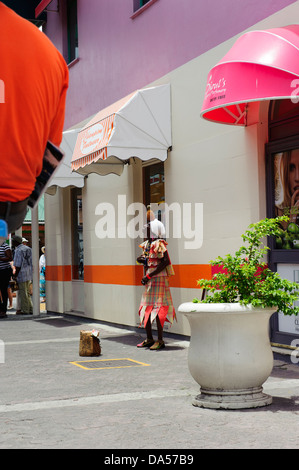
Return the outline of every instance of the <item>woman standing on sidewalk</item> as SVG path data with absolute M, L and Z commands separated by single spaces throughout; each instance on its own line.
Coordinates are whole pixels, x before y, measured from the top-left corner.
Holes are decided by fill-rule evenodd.
M 0 308 L 0 318 L 5 318 L 7 310 L 8 290 L 9 282 L 11 278 L 12 274 L 12 269 L 10 263 L 12 260 L 12 253 L 10 247 L 5 241 L 0 247 L 0 291 L 1 295 Z
M 168 282 L 168 277 L 174 274 L 166 246 L 167 246 L 166 240 L 158 237 L 162 236 L 159 232 L 155 234 L 148 234 L 148 239 L 140 245 L 144 253 L 136 261 L 145 265 L 145 275 L 142 279 L 142 284 L 145 285 L 145 290 L 142 296 L 139 312 L 141 323 L 143 323 L 147 333 L 147 339 L 136 346 L 140 348 L 148 347 L 152 350 L 157 350 L 165 347 L 163 339 L 163 328 L 165 321 L 172 323 L 176 317 Z M 158 341 L 154 341 L 152 333 L 152 322 L 156 319 L 158 334 Z M 154 222 L 152 210 L 147 213 L 147 220 Z M 153 232 L 154 224 L 149 224 L 149 228 Z

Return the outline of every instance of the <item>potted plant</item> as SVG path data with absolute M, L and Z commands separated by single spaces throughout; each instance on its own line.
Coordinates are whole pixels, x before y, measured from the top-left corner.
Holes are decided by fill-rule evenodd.
M 273 367 L 273 357 L 269 337 L 269 320 L 274 311 L 280 311 L 287 315 L 298 314 L 299 308 L 292 305 L 299 297 L 299 285 L 281 278 L 278 273 L 271 271 L 264 260 L 268 248 L 265 244 L 265 236 L 278 236 L 281 232 L 280 224 L 289 220 L 287 216 L 275 218 L 262 220 L 251 225 L 242 237 L 245 244 L 238 249 L 234 255 L 229 254 L 224 257 L 217 257 L 211 264 L 216 272 L 211 279 L 200 279 L 197 285 L 209 294 L 200 301 L 196 299 L 179 306 L 179 311 L 188 318 L 191 330 L 191 338 L 188 359 L 190 373 L 201 387 L 201 394 L 194 399 L 193 404 L 200 407 L 233 409 L 259 407 L 270 404 L 273 398 L 263 393 L 262 384 L 268 379 Z

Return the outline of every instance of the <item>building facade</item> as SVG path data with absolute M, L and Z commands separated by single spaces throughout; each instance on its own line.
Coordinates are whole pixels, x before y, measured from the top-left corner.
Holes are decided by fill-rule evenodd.
M 175 273 L 170 282 L 175 307 L 200 295 L 196 279 L 211 276 L 209 261 L 217 256 L 235 251 L 247 226 L 274 212 L 275 163 L 285 151 L 299 148 L 298 106 L 287 98 L 276 100 L 274 96 L 259 101 L 254 120 L 242 126 L 211 122 L 202 118 L 201 113 L 210 71 L 227 53 L 241 36 L 250 31 L 278 28 L 299 23 L 299 1 L 279 0 L 266 2 L 229 0 L 207 2 L 195 0 L 100 0 L 54 0 L 42 2 L 39 11 L 48 14 L 43 30 L 63 54 L 69 66 L 70 84 L 67 100 L 64 147 L 70 158 L 74 158 L 76 139 L 69 140 L 69 135 L 79 135 L 98 112 L 103 120 L 118 108 L 121 114 L 132 114 L 136 121 L 143 120 L 144 113 L 138 106 L 122 108 L 122 103 L 129 103 L 136 90 L 154 90 L 153 102 L 159 118 L 164 112 L 172 141 L 166 144 L 167 158 L 134 152 L 125 158 L 119 174 L 96 170 L 103 163 L 93 155 L 92 165 L 86 160 L 77 168 L 83 175 L 79 185 L 70 178 L 67 184 L 55 186 L 45 197 L 45 227 L 47 254 L 47 309 L 54 312 L 66 312 L 113 323 L 135 326 L 139 324 L 138 310 L 143 288 L 140 283 L 142 272 L 136 261 L 142 236 L 138 209 L 151 203 L 165 222 L 169 252 Z M 299 272 L 299 260 L 295 245 L 280 247 L 274 245 L 271 250 L 271 266 L 294 280 Z M 272 341 L 290 345 L 299 332 L 296 318 L 281 318 L 277 314 L 272 325 Z M 189 325 L 180 315 L 171 328 L 171 332 L 189 335 Z M 134 133 L 126 130 L 119 136 L 120 148 L 129 140 L 134 148 Z M 158 92 L 163 89 L 168 90 L 170 107 L 162 105 Z

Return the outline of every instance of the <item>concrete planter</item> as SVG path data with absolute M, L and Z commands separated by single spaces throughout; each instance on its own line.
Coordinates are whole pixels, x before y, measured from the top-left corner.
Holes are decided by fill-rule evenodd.
M 273 367 L 273 356 L 270 344 L 268 327 L 270 317 L 278 309 L 274 308 L 259 309 L 241 305 L 237 303 L 228 304 L 196 303 L 189 302 L 179 305 L 179 312 L 184 314 L 189 320 L 191 331 L 191 337 L 188 360 L 189 370 L 194 379 L 201 386 L 201 393 L 194 399 L 193 404 L 200 407 L 229 409 L 254 408 L 272 404 L 272 397 L 263 393 L 262 384 L 268 379 Z

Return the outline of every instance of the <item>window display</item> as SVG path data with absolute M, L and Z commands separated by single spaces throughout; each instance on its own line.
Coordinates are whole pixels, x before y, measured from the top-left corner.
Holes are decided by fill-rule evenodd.
M 299 249 L 299 148 L 295 148 L 287 151 L 274 154 L 274 180 L 275 202 L 275 215 L 287 215 L 291 219 L 282 228 L 280 236 L 276 237 L 276 249 Z

